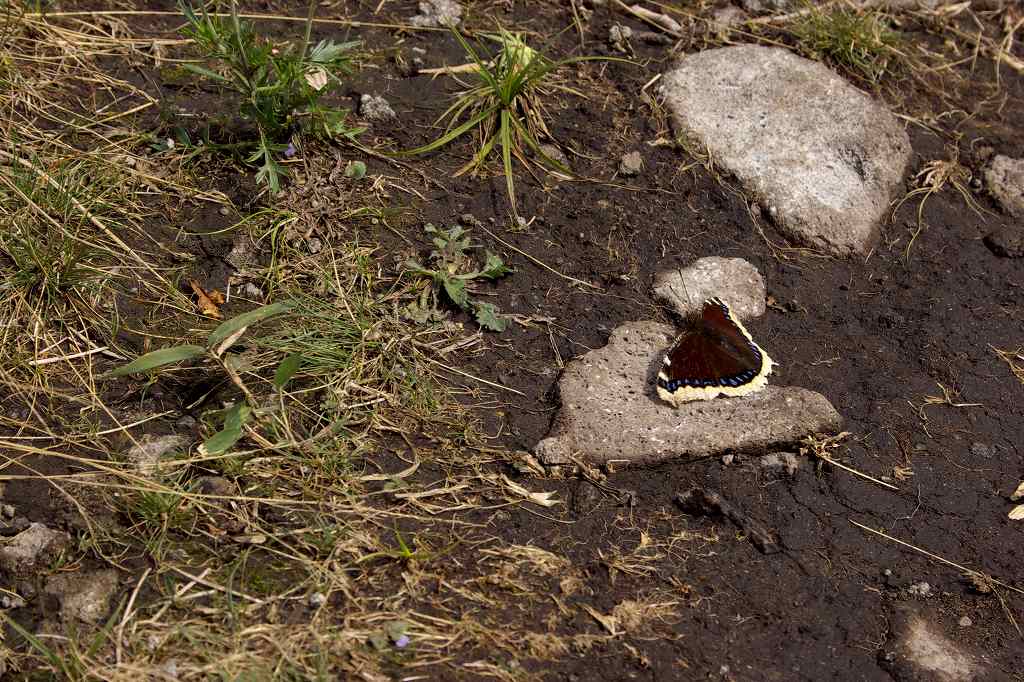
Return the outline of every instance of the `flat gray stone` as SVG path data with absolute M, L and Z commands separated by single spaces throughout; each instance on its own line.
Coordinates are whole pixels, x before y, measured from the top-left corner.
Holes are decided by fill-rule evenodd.
M 794 242 L 841 256 L 868 253 L 877 241 L 879 223 L 885 216 L 910 160 L 911 146 L 906 132 L 892 113 L 823 65 L 798 56 L 782 48 L 745 45 L 703 51 L 683 58 L 661 81 L 665 100 L 683 137 L 707 149 L 715 164 L 736 178 L 748 194 L 765 208 L 776 224 Z
M 717 296 L 723 300 L 738 319 L 745 320 L 761 317 L 765 312 L 766 288 L 764 280 L 755 266 L 741 258 L 725 258 L 715 256 L 701 258 L 685 268 L 661 270 L 655 277 L 654 295 L 672 307 L 682 316 L 701 310 L 706 299 Z
M 40 523 L 32 523 L 26 530 L 11 538 L 0 548 L 0 569 L 9 574 L 19 576 L 26 575 L 42 568 L 62 550 L 70 544 L 70 537 L 67 533 L 53 530 Z
M 1024 216 L 1024 159 L 1018 159 L 1000 155 L 996 155 L 982 173 L 988 190 L 1007 213 L 1017 217 Z
M 824 396 L 802 388 L 770 386 L 749 396 L 690 402 L 677 409 L 657 398 L 654 382 L 664 355 L 677 333 L 673 327 L 652 321 L 629 322 L 614 330 L 607 345 L 570 362 L 559 381 L 562 405 L 549 435 L 535 447 L 535 453 L 546 465 L 567 464 L 574 455 L 593 464 L 645 464 L 673 458 L 693 458 L 733 451 L 760 451 L 790 444 L 812 433 L 837 431 L 843 420 Z

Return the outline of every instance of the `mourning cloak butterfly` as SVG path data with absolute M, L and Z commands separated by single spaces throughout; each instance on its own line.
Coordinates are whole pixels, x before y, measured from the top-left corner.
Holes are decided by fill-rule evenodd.
M 766 385 L 774 363 L 764 350 L 758 346 L 722 300 L 714 298 L 706 300 L 701 312 L 690 316 L 686 322 L 686 327 L 667 354 L 657 380 L 657 391 L 660 398 L 676 406 L 687 401 L 712 399 L 718 396 L 741 396 L 758 391 Z

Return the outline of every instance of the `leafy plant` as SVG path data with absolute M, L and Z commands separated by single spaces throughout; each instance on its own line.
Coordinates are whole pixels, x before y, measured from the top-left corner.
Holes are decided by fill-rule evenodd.
M 888 69 L 892 60 L 898 56 L 896 48 L 899 42 L 899 34 L 891 29 L 885 15 L 872 10 L 856 11 L 844 8 L 825 10 L 815 6 L 807 5 L 807 12 L 797 20 L 790 29 L 797 42 L 799 49 L 813 59 L 828 61 L 873 84 L 878 82 Z
M 288 149 L 287 138 L 296 129 L 330 138 L 339 136 L 352 137 L 362 131 L 346 126 L 346 111 L 323 106 L 319 100 L 341 82 L 339 76 L 349 73 L 351 64 L 350 52 L 359 42 L 336 43 L 327 39 L 311 46 L 311 31 L 316 2 L 310 2 L 304 37 L 299 46 L 289 45 L 279 46 L 257 34 L 252 25 L 239 19 L 237 3 L 233 0 L 229 16 L 211 15 L 202 7 L 199 14 L 188 4 L 182 4 L 181 9 L 187 21 L 183 33 L 193 40 L 206 59 L 219 67 L 211 68 L 189 63 L 185 68 L 237 92 L 242 100 L 240 115 L 256 124 L 259 138 L 247 162 L 258 167 L 257 181 L 267 183 L 273 193 L 280 192 L 281 178 L 288 174 L 275 157 Z
M 110 378 L 152 371 L 167 365 L 204 356 L 219 366 L 245 396 L 245 400 L 237 402 L 223 412 L 223 427 L 204 442 L 200 447 L 200 452 L 205 455 L 221 454 L 231 449 L 242 436 L 244 427 L 257 413 L 254 399 L 235 369 L 237 356 L 226 353 L 252 325 L 292 309 L 292 303 L 282 302 L 261 307 L 235 317 L 222 323 L 209 334 L 205 345 L 177 345 L 149 352 L 103 376 Z M 280 390 L 301 366 L 302 359 L 290 356 L 284 359 L 277 369 L 274 381 L 275 387 Z
M 499 311 L 493 304 L 477 301 L 471 297 L 473 280 L 494 281 L 514 271 L 496 254 L 485 250 L 484 266 L 477 268 L 469 252 L 475 248 L 463 227 L 455 226 L 445 230 L 439 230 L 429 223 L 424 228 L 436 247 L 428 257 L 428 267 L 412 260 L 406 262 L 406 272 L 430 278 L 430 283 L 421 295 L 420 301 L 410 306 L 407 312 L 414 319 L 425 322 L 437 309 L 438 299 L 441 295 L 460 310 L 471 312 L 480 326 L 493 331 L 501 332 L 507 327 L 507 320 L 499 315 Z
M 571 173 L 564 164 L 550 157 L 541 146 L 541 139 L 555 140 L 546 125 L 545 99 L 557 92 L 564 92 L 583 97 L 582 93 L 556 80 L 552 72 L 565 65 L 599 59 L 613 59 L 604 57 L 574 57 L 554 62 L 527 45 L 519 35 L 504 30 L 484 36 L 497 43 L 499 48 L 493 59 L 487 61 L 456 28 L 452 32 L 472 60 L 472 69 L 478 79 L 477 83 L 458 95 L 456 100 L 436 121 L 449 121 L 445 132 L 439 139 L 401 154 L 416 155 L 432 152 L 467 134 L 474 134 L 476 138 L 476 152 L 466 164 L 455 172 L 455 176 L 478 171 L 497 147 L 500 151 L 512 211 L 517 214 L 511 158 L 517 158 L 524 167 L 529 167 L 527 148 L 545 166 L 565 174 Z

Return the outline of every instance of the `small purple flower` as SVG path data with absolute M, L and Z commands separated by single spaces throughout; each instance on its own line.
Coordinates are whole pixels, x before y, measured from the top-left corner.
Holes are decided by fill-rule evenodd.
M 408 635 L 402 634 L 395 642 L 395 646 L 398 648 L 404 648 L 410 643 L 410 639 Z
M 284 152 L 284 156 L 287 158 L 291 158 L 294 157 L 297 151 L 293 143 L 290 142 Z

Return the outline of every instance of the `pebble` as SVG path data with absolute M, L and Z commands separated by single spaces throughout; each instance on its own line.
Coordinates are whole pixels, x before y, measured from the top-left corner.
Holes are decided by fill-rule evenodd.
M 22 597 L 15 595 L 3 594 L 0 598 L 0 608 L 5 609 L 12 609 L 23 608 L 28 603 Z
M 309 605 L 314 608 L 318 608 L 327 602 L 327 596 L 320 592 L 314 592 L 309 596 L 308 601 Z
M 727 466 L 732 464 L 735 459 L 735 454 L 726 454 L 721 459 L 722 463 Z
M 360 115 L 364 118 L 371 121 L 380 121 L 394 119 L 396 118 L 396 114 L 386 99 L 381 96 L 366 94 L 362 94 L 360 101 Z
M 963 616 L 958 623 L 960 627 L 965 628 L 970 627 L 973 623 L 972 619 L 967 616 Z
M 619 172 L 624 176 L 630 177 L 638 175 L 641 171 L 643 167 L 643 159 L 638 151 L 634 151 L 622 155 L 619 165 Z
M 932 596 L 933 592 L 930 584 L 924 581 L 920 581 L 909 586 L 908 591 L 911 596 L 922 598 L 927 598 Z
M 409 23 L 418 27 L 438 27 L 442 26 L 451 27 L 460 25 L 463 10 L 462 6 L 453 0 L 426 0 L 419 2 L 419 13 L 409 19 Z
M 609 28 L 608 42 L 612 45 L 614 49 L 620 52 L 629 52 L 629 40 L 634 33 L 630 27 L 621 25 L 616 23 Z
M 1008 224 L 992 232 L 984 238 L 984 243 L 997 256 L 1009 258 L 1024 258 L 1024 228 L 1019 224 Z
M 973 442 L 970 448 L 971 455 L 984 458 L 989 459 L 995 455 L 994 449 L 989 445 L 979 442 Z

